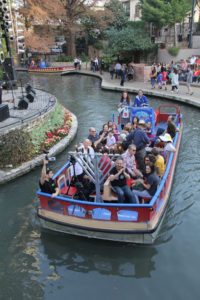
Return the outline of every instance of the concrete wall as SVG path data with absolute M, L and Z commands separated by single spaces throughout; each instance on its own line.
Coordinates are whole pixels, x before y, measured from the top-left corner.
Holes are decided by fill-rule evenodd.
M 158 51 L 157 62 L 166 63 L 168 63 L 172 61 L 172 60 L 176 62 L 181 60 L 182 59 L 187 59 L 193 55 L 195 55 L 200 56 L 200 49 L 191 49 L 185 48 L 187 49 L 180 49 L 178 55 L 175 57 L 170 55 L 166 49 L 159 49 Z

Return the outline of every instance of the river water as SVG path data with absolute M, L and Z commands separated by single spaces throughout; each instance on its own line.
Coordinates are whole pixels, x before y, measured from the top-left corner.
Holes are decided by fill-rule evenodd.
M 184 128 L 180 152 L 168 210 L 157 241 L 151 246 L 139 246 L 92 240 L 42 232 L 36 217 L 37 200 L 35 196 L 40 172 L 40 168 L 12 182 L 0 187 L 0 299 L 7 300 L 47 299 L 51 300 L 56 299 L 121 300 L 137 299 L 188 300 L 195 300 L 200 299 L 200 281 L 199 277 L 200 263 L 200 221 L 200 202 L 199 198 L 200 190 L 200 162 L 199 158 L 200 150 L 200 125 L 199 110 L 188 106 L 180 105 L 183 116 Z M 70 147 L 88 135 L 88 127 L 93 125 L 98 129 L 111 117 L 120 98 L 120 94 L 101 90 L 99 80 L 95 78 L 82 76 L 63 77 L 52 75 L 48 76 L 32 76 L 32 81 L 35 86 L 39 86 L 52 93 L 58 98 L 61 103 L 77 115 L 79 123 L 77 138 Z M 52 166 L 56 170 L 66 160 L 67 150 L 60 155 Z M 155 107 L 162 103 L 168 101 L 151 99 L 151 105 Z

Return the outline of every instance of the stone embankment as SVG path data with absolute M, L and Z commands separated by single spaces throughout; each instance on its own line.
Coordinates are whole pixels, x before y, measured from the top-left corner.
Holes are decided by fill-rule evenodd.
M 34 102 L 34 105 L 40 106 L 40 109 L 37 109 L 37 115 L 33 107 L 29 107 L 26 111 L 22 111 L 17 110 L 12 113 L 11 114 L 10 118 L 1 123 L 0 134 L 8 133 L 7 132 L 16 128 L 26 128 L 28 131 L 35 127 L 39 126 L 43 122 L 48 120 L 49 113 L 53 111 L 57 102 L 54 96 L 50 96 L 54 98 L 54 100 L 48 107 L 46 107 L 49 102 L 49 97 L 45 98 L 47 99 L 41 98 L 44 103 L 40 103 L 40 97 L 37 97 Z M 41 164 L 45 154 L 41 154 L 33 159 L 24 163 L 22 163 L 19 167 L 15 168 L 8 168 L 5 170 L 0 170 L 0 184 L 3 184 L 20 176 L 27 173 L 33 169 Z M 54 156 L 62 152 L 70 143 L 74 138 L 77 132 L 78 127 L 78 123 L 77 119 L 75 115 L 71 113 L 72 115 L 72 121 L 70 130 L 67 136 L 60 141 L 49 150 L 49 156 Z M 24 122 L 12 123 L 12 114 L 16 112 L 19 116 L 21 111 L 21 120 L 24 118 Z M 47 93 L 48 97 L 51 94 Z M 6 102 L 5 97 L 3 102 Z M 16 120 L 18 118 L 15 116 Z

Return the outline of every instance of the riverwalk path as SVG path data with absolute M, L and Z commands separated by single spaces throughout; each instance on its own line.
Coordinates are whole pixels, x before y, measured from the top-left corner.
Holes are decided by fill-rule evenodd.
M 178 94 L 174 92 L 173 94 L 171 91 L 171 85 L 167 85 L 167 90 L 155 88 L 156 89 L 151 89 L 151 85 L 150 82 L 141 82 L 132 80 L 130 81 L 125 81 L 124 86 L 120 86 L 120 79 L 113 79 L 113 81 L 110 77 L 110 74 L 107 72 L 103 72 L 103 75 L 98 72 L 92 72 L 87 70 L 83 70 L 81 71 L 77 71 L 77 73 L 79 73 L 92 76 L 96 76 L 102 79 L 102 88 L 104 89 L 120 91 L 126 90 L 130 92 L 137 93 L 139 89 L 142 89 L 145 95 L 153 96 L 155 97 L 156 96 L 160 98 L 164 98 L 169 100 L 176 101 L 189 104 L 190 105 L 200 108 L 200 84 L 194 84 L 192 85 L 192 89 L 193 95 L 191 95 L 187 94 L 187 87 L 185 83 L 180 83 L 179 92 Z M 66 74 L 70 75 L 70 73 L 74 73 L 73 71 L 71 72 L 63 72 L 62 76 Z

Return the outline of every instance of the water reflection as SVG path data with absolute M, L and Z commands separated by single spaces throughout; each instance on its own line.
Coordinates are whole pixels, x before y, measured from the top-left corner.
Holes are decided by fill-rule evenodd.
M 67 270 L 84 273 L 87 273 L 92 271 L 96 271 L 101 274 L 106 275 L 113 275 L 123 277 L 129 277 L 142 278 L 151 277 L 151 273 L 155 268 L 154 257 L 157 253 L 156 247 L 146 246 L 140 246 L 123 244 L 94 240 L 88 240 L 83 238 L 64 236 L 60 234 L 56 235 L 48 232 L 43 232 L 41 236 L 41 241 L 44 248 L 44 252 L 48 259 L 50 264 L 54 267 L 55 270 L 59 270 L 59 266 L 65 266 Z

